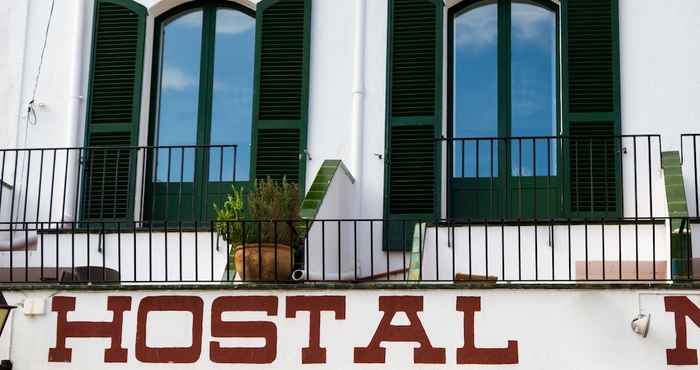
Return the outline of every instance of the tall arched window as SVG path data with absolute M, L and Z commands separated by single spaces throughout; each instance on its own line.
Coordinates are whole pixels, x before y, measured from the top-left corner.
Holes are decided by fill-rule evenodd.
M 452 164 L 450 183 L 452 197 L 450 206 L 451 216 L 459 218 L 474 217 L 531 217 L 552 215 L 559 200 L 559 151 L 558 26 L 558 6 L 547 0 L 496 0 L 474 1 L 466 0 L 450 9 L 448 38 L 449 56 L 448 127 Z
M 195 1 L 171 10 L 156 18 L 151 113 L 151 120 L 149 132 L 150 142 L 154 147 L 150 160 L 148 192 L 144 206 L 147 215 L 156 220 L 177 219 L 206 219 L 210 216 L 213 203 L 221 203 L 223 196 L 233 183 L 249 182 L 252 120 L 255 37 L 255 16 L 250 10 L 231 2 L 215 1 Z

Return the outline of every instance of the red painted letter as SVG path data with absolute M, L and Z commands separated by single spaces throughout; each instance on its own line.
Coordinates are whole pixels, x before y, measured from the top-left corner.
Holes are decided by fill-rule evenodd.
M 203 303 L 201 297 L 187 296 L 153 296 L 143 298 L 139 305 L 137 320 L 136 349 L 136 357 L 139 361 L 147 363 L 194 363 L 199 359 L 201 351 L 202 335 Z M 192 343 L 191 347 L 177 348 L 152 348 L 147 346 L 147 322 L 149 312 L 166 311 L 191 312 L 192 316 L 192 329 L 191 331 Z
M 676 344 L 675 348 L 666 350 L 667 360 L 667 365 L 698 365 L 697 349 L 688 349 L 687 342 L 687 330 L 686 317 L 691 319 L 695 325 L 700 326 L 700 310 L 691 300 L 684 296 L 669 296 L 664 298 L 666 312 L 674 312 L 675 318 Z
M 446 359 L 444 348 L 433 348 L 416 312 L 423 311 L 423 296 L 380 296 L 379 301 L 379 308 L 384 314 L 370 343 L 366 348 L 354 348 L 354 363 L 385 363 L 386 349 L 380 346 L 381 342 L 416 342 L 421 345 L 414 350 L 414 363 L 433 364 L 444 364 Z M 411 324 L 398 326 L 390 324 L 397 312 L 405 312 Z
M 105 349 L 104 361 L 108 363 L 119 363 L 127 362 L 127 349 L 122 348 L 122 335 L 123 313 L 131 309 L 131 298 L 122 296 L 108 296 L 107 301 L 107 309 L 113 312 L 113 318 L 111 322 L 67 321 L 67 313 L 75 310 L 75 297 L 56 296 L 52 301 L 52 311 L 58 313 L 57 322 L 56 347 L 49 349 L 48 362 L 71 362 L 72 350 L 66 347 L 66 338 L 110 338 L 111 344 L 109 348 Z
M 302 364 L 322 364 L 326 363 L 326 349 L 320 346 L 320 315 L 321 311 L 330 311 L 335 312 L 335 320 L 344 320 L 346 312 L 345 301 L 345 297 L 341 296 L 292 296 L 286 298 L 286 318 L 295 318 L 298 311 L 308 311 L 310 319 L 309 339 L 309 343 L 308 347 L 302 349 Z
M 263 321 L 227 322 L 222 320 L 222 312 L 266 312 L 268 316 L 277 315 L 278 307 L 278 298 L 273 296 L 243 296 L 239 297 L 219 297 L 212 303 L 212 336 L 224 338 L 265 338 L 265 346 L 260 348 L 229 348 L 221 347 L 220 342 L 210 342 L 210 359 L 217 363 L 254 364 L 266 364 L 271 363 L 276 359 L 277 341 L 277 329 L 275 323 Z
M 518 364 L 518 345 L 517 341 L 509 340 L 507 348 L 501 348 L 497 349 L 491 348 L 477 348 L 475 345 L 475 313 L 480 311 L 480 297 L 458 297 L 456 306 L 457 310 L 464 313 L 464 347 L 457 349 L 457 364 L 484 364 L 489 365 L 512 364 Z

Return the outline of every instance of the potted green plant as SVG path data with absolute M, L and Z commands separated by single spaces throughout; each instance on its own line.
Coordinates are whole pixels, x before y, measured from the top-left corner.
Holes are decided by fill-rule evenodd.
M 244 188 L 234 186 L 220 209 L 215 203 L 216 221 L 216 231 L 228 243 L 232 258 L 231 264 L 243 280 L 254 281 L 275 281 L 288 280 L 293 266 L 293 247 L 297 237 L 294 222 L 298 217 L 300 203 L 298 186 L 286 180 L 276 181 L 269 178 L 265 180 L 256 180 L 251 190 L 246 192 Z

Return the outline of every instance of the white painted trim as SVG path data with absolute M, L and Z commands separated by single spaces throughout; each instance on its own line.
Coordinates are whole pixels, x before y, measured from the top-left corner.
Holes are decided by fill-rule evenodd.
M 365 71 L 365 16 L 366 0 L 355 0 L 354 35 L 353 66 L 352 109 L 351 136 L 351 157 L 350 170 L 355 178 L 359 177 L 362 170 L 364 119 Z
M 149 18 L 156 17 L 165 12 L 175 7 L 193 0 L 159 0 L 149 7 L 147 7 L 148 11 Z M 232 2 L 237 3 L 254 11 L 256 10 L 256 1 L 252 0 L 226 0 Z

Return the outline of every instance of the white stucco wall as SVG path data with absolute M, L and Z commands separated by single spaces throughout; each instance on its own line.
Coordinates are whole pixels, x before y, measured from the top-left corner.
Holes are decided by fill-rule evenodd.
M 25 29 L 27 17 L 28 2 L 21 4 L 14 2 L 1 2 L 0 7 L 0 29 L 0 50 L 4 50 L 0 58 L 0 80 L 5 82 L 0 90 L 0 147 L 4 148 L 14 145 L 17 127 L 14 123 L 18 120 L 20 101 L 20 92 L 21 88 L 25 38 Z
M 311 224 L 305 246 L 305 262 L 304 271 L 309 274 L 305 277 L 310 280 L 351 280 L 364 276 L 362 266 L 366 265 L 360 261 L 362 253 L 366 255 L 367 247 L 370 243 L 368 233 L 361 229 L 359 233 L 354 233 L 353 222 L 318 221 Z M 354 181 L 343 168 L 339 168 L 328 187 L 323 203 L 319 208 L 316 218 L 320 220 L 330 220 L 342 218 L 352 218 L 353 200 L 348 194 L 354 194 Z M 359 223 L 359 228 L 363 227 L 365 223 Z M 355 252 L 359 250 L 359 255 L 355 258 Z M 376 239 L 374 243 L 381 243 Z M 352 247 L 358 245 L 357 249 Z
M 700 72 L 696 67 L 700 58 L 700 46 L 687 40 L 700 39 L 700 3 L 693 0 L 676 0 L 670 3 L 652 0 L 620 0 L 620 20 L 623 134 L 661 133 L 664 149 L 679 149 L 679 133 L 700 131 Z M 308 146 L 312 159 L 308 164 L 307 179 L 309 184 L 323 159 L 339 158 L 348 163 L 351 143 L 353 19 L 356 15 L 352 1 L 313 0 L 309 127 Z M 67 121 L 71 98 L 69 88 L 74 78 L 82 78 L 84 88 L 87 84 L 92 3 L 86 0 L 57 3 L 49 36 L 43 69 L 37 92 L 37 124 L 28 128 L 27 146 L 32 147 L 71 145 L 70 139 L 75 131 L 79 131 L 77 144 L 81 144 L 82 126 Z M 0 6 L 1 26 L 6 36 L 0 43 L 6 51 L 0 61 L 0 75 L 6 83 L 0 89 L 0 134 L 2 147 L 24 143 L 24 111 L 31 96 L 38 66 L 50 4 L 50 0 L 34 0 L 29 2 L 5 2 Z M 384 161 L 373 154 L 384 152 L 387 0 L 367 1 L 365 29 L 365 97 L 362 168 L 357 174 L 358 204 L 364 217 L 381 217 L 383 213 L 383 191 Z M 181 0 L 140 0 L 148 9 L 152 17 L 185 1 Z M 87 13 L 84 29 L 87 34 L 84 45 L 74 45 L 74 24 L 80 10 Z M 81 76 L 70 75 L 75 48 L 84 49 L 84 66 Z M 143 101 L 148 102 L 148 67 Z M 240 0 L 245 6 L 254 7 L 256 0 Z M 142 121 L 146 123 L 149 111 L 143 108 Z M 146 50 L 146 63 L 150 62 L 150 50 Z M 632 190 L 633 184 L 625 182 L 626 190 Z
M 11 82 L 0 88 L 2 119 L 0 125 L 7 136 L 2 139 L 3 147 L 18 145 L 30 147 L 61 146 L 69 145 L 68 141 L 73 127 L 67 120 L 69 106 L 73 98 L 70 94 L 71 81 L 81 76 L 71 75 L 71 68 L 75 51 L 78 45 L 73 45 L 75 22 L 87 1 L 59 2 L 55 7 L 47 42 L 42 70 L 37 86 L 35 100 L 37 117 L 36 124 L 26 128 L 26 110 L 33 93 L 39 67 L 51 2 L 47 1 L 30 1 L 26 2 L 3 2 L 4 14 L 1 24 L 8 29 L 4 36 L 8 48 L 3 47 L 3 57 L 10 61 L 1 69 L 3 80 Z
M 453 229 L 439 228 L 436 242 L 436 230 L 433 226 L 424 230 L 424 241 L 422 251 L 421 278 L 430 281 L 440 281 L 451 280 L 455 274 L 482 278 L 486 276 L 495 277 L 499 280 L 521 281 L 566 280 L 633 280 L 637 278 L 649 281 L 655 272 L 658 280 L 670 279 L 668 235 L 664 224 L 653 225 L 572 225 L 548 225 L 544 223 L 537 226 L 492 226 L 476 225 L 457 227 Z M 600 272 L 603 262 L 608 266 L 605 277 Z M 658 263 L 657 271 L 651 271 L 651 263 Z M 620 261 L 624 269 L 620 278 L 619 270 Z M 585 263 L 590 263 L 587 277 Z
M 83 145 L 84 105 L 88 79 L 92 23 L 92 2 L 88 0 L 58 1 L 55 8 L 36 96 L 36 125 L 26 125 L 26 107 L 32 95 L 51 4 L 51 0 L 32 0 L 0 3 L 0 50 L 0 80 L 7 81 L 0 88 L 0 147 L 49 147 Z M 689 41 L 700 39 L 700 3 L 695 0 L 620 0 L 620 26 L 622 85 L 622 125 L 624 134 L 662 134 L 662 150 L 680 150 L 680 133 L 700 131 L 700 56 L 700 44 Z M 353 169 L 352 144 L 353 56 L 355 6 L 352 0 L 313 0 L 311 26 L 311 60 L 308 149 L 312 159 L 307 164 L 307 187 L 311 183 L 324 159 L 340 159 Z M 382 218 L 384 208 L 384 191 L 386 91 L 387 0 L 366 0 L 364 39 L 364 101 L 361 162 L 362 166 L 353 176 L 357 180 L 346 195 L 353 211 L 339 207 L 329 218 Z M 625 216 L 649 216 L 653 206 L 653 216 L 664 216 L 666 212 L 662 175 L 657 155 L 660 146 L 653 140 L 651 148 L 642 140 L 637 145 L 637 178 L 635 182 L 633 144 L 628 141 L 623 159 L 625 169 L 624 176 Z M 148 67 L 152 54 L 152 30 L 154 17 L 185 0 L 138 0 L 149 10 L 145 62 Z M 141 144 L 145 143 L 149 110 L 150 68 L 144 68 L 141 126 Z M 689 200 L 694 200 L 693 178 L 686 162 L 686 184 Z M 70 122 L 70 104 L 80 98 L 78 122 Z M 70 86 L 77 78 L 81 81 L 81 92 L 75 97 Z M 81 29 L 86 35 L 82 45 L 76 44 L 75 29 Z M 82 59 L 83 69 L 72 74 L 76 54 Z M 8 204 L 3 200 L 2 219 L 8 219 Z M 85 12 L 85 23 L 75 28 L 81 12 Z M 33 196 L 29 198 L 28 210 L 37 209 Z M 239 0 L 253 9 L 257 0 Z M 37 165 L 33 164 L 29 176 L 38 176 Z M 22 198 L 28 193 L 20 185 L 16 189 Z M 64 175 L 60 165 L 54 178 L 61 179 Z M 79 188 L 68 183 L 69 193 Z M 49 189 L 45 189 L 42 198 L 45 203 Z M 11 164 L 9 160 L 4 173 L 9 173 Z M 649 197 L 650 185 L 655 197 Z M 59 200 L 62 194 L 55 194 L 54 199 Z M 638 199 L 635 211 L 634 194 Z
M 700 71 L 697 67 L 700 62 L 700 44 L 690 41 L 700 39 L 700 2 L 692 0 L 657 1 L 653 0 L 620 0 L 620 27 L 623 134 L 657 133 L 662 135 L 664 150 L 679 150 L 680 133 L 700 133 Z
M 43 274 L 47 279 L 56 279 L 54 267 L 71 270 L 81 266 L 106 267 L 119 273 L 120 279 L 124 284 L 135 283 L 158 283 L 179 282 L 220 283 L 226 270 L 227 260 L 231 255 L 226 242 L 209 232 L 183 232 L 171 231 L 167 233 L 142 230 L 129 233 L 125 229 L 121 235 L 114 232 L 106 232 L 102 235 L 81 233 L 45 234 L 39 236 L 37 245 L 28 251 L 22 250 L 4 254 L 0 261 L 0 268 L 45 267 Z M 22 281 L 26 278 L 21 270 L 16 270 L 14 274 L 15 281 Z M 16 233 L 15 238 L 22 237 L 24 233 Z M 93 275 L 93 279 L 99 280 L 101 277 Z
M 675 369 L 684 367 L 668 365 L 667 349 L 677 348 L 674 312 L 665 309 L 666 300 L 683 301 L 692 307 L 700 304 L 696 291 L 667 290 L 485 289 L 464 291 L 452 290 L 391 290 L 245 291 L 166 290 L 150 291 L 62 291 L 50 290 L 5 292 L 8 302 L 14 304 L 33 302 L 45 304 L 45 311 L 37 315 L 25 315 L 20 307 L 13 312 L 12 323 L 3 331 L 2 351 L 13 361 L 15 369 L 87 369 L 110 368 L 149 369 L 283 369 L 308 368 L 359 369 L 545 369 L 569 370 L 580 369 Z M 380 344 L 386 351 L 383 362 L 376 364 L 355 363 L 355 348 L 367 347 L 384 315 L 379 309 L 379 301 L 388 300 L 419 300 L 420 308 L 413 322 L 401 311 L 395 315 L 391 325 L 419 325 L 433 348 L 444 348 L 444 364 L 416 364 L 413 357 L 418 343 L 385 341 Z M 83 321 L 110 323 L 115 315 L 107 309 L 108 296 L 128 301 L 121 326 L 121 347 L 126 355 L 126 363 L 105 364 L 105 349 L 111 345 L 107 338 L 67 338 L 66 347 L 72 349 L 70 362 L 49 362 L 49 349 L 56 347 L 59 319 L 51 307 L 58 300 L 71 300 L 76 306 L 67 313 L 67 322 Z M 314 302 L 317 296 L 337 296 L 342 302 L 344 315 L 337 317 L 331 312 L 320 313 L 320 346 L 326 349 L 325 364 L 302 364 L 302 348 L 309 346 L 310 321 L 308 312 L 300 312 L 294 317 L 285 317 L 289 297 L 301 297 L 306 302 Z M 264 296 L 275 303 L 273 312 L 236 312 L 229 306 L 220 319 L 227 323 L 255 321 L 252 331 L 261 338 L 240 338 L 241 328 L 223 330 L 234 337 L 222 337 L 213 333 L 213 304 L 216 300 L 244 296 Z M 266 345 L 260 321 L 275 333 L 275 356 L 270 364 L 217 364 L 210 356 L 214 342 L 225 348 L 259 348 Z M 500 349 L 517 345 L 517 362 L 510 365 L 483 365 L 483 358 L 475 364 L 457 364 L 458 349 L 465 345 L 465 339 L 472 339 L 474 347 Z M 195 352 L 194 362 L 166 363 L 173 355 L 164 351 L 151 364 L 138 355 L 137 332 L 147 347 Z M 169 308 L 186 300 L 197 302 L 202 314 L 195 323 L 195 314 L 161 309 L 139 313 L 146 300 L 163 302 Z M 640 313 L 651 314 L 648 336 L 644 339 L 631 330 L 629 322 Z M 700 344 L 699 327 L 686 318 L 687 347 L 693 355 Z M 465 313 L 455 309 L 460 300 L 478 303 L 479 309 Z M 465 315 L 473 319 L 473 331 L 465 328 Z M 390 328 L 388 332 L 399 336 L 408 332 Z M 504 358 L 502 350 L 491 356 L 497 361 Z M 202 327 L 195 339 L 194 326 Z M 410 331 L 409 337 L 420 335 Z

